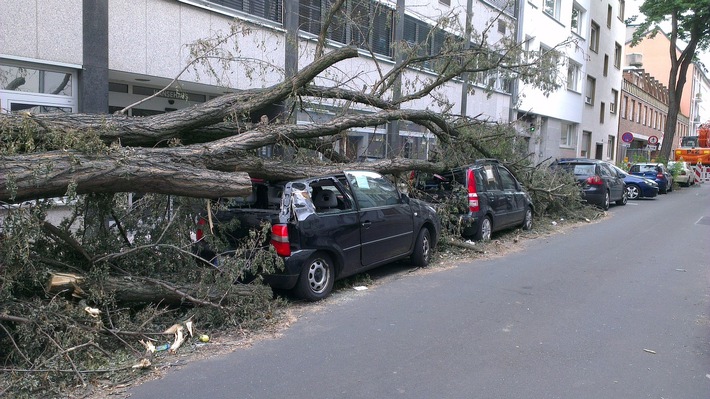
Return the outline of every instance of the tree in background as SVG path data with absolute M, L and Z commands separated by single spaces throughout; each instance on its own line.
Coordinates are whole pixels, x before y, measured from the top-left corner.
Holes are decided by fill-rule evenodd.
M 695 60 L 697 52 L 707 50 L 710 45 L 710 0 L 647 0 L 640 6 L 640 12 L 644 14 L 646 18 L 638 27 L 633 36 L 632 44 L 636 44 L 649 35 L 653 37 L 661 31 L 659 24 L 670 21 L 671 27 L 669 34 L 669 53 L 671 64 L 668 81 L 669 99 L 669 106 L 667 120 L 664 129 L 664 138 L 660 151 L 659 157 L 663 159 L 670 159 L 683 90 L 689 66 Z M 677 54 L 683 43 L 687 43 L 684 49 Z

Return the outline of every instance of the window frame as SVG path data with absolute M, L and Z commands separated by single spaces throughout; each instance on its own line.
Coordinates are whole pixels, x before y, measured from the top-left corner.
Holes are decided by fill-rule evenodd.
M 577 2 L 573 3 L 572 13 L 570 21 L 570 30 L 575 34 L 582 36 L 584 31 L 584 18 L 586 14 L 586 10 L 581 7 Z M 575 12 L 577 12 L 576 26 L 574 26 L 575 20 Z
M 542 5 L 542 10 L 544 14 L 558 21 L 560 20 L 560 16 L 561 0 L 543 0 Z
M 600 28 L 599 24 L 592 20 L 590 24 L 589 45 L 589 49 L 597 54 L 599 50 L 600 32 Z
M 585 90 L 585 104 L 593 106 L 595 102 L 596 80 L 593 76 L 587 75 Z
M 560 147 L 565 148 L 575 148 L 576 146 L 577 125 L 572 123 L 564 123 L 564 122 L 560 125 L 562 126 L 560 138 Z

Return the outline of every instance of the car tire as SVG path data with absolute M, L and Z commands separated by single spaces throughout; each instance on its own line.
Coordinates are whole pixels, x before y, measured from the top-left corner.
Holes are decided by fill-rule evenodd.
M 610 205 L 610 194 L 608 190 L 605 192 L 604 200 L 600 207 L 602 210 L 606 211 L 609 209 Z
M 533 217 L 533 212 L 531 207 L 527 207 L 525 214 L 525 216 L 522 223 L 522 229 L 527 231 L 532 229 Z
M 331 293 L 334 283 L 335 277 L 333 263 L 329 255 L 323 252 L 316 252 L 304 263 L 297 283 L 294 292 L 298 297 L 309 301 L 317 301 L 327 297 Z
M 419 267 L 424 267 L 428 265 L 430 261 L 432 248 L 431 247 L 431 235 L 428 229 L 424 227 L 419 233 L 416 240 L 414 250 L 411 256 L 411 262 L 414 266 Z
M 628 197 L 627 192 L 625 189 L 622 194 L 622 198 L 616 201 L 616 204 L 620 206 L 622 206 L 626 205 L 628 201 Z
M 492 224 L 490 216 L 486 216 L 481 219 L 476 232 L 474 235 L 474 239 L 477 241 L 488 241 L 491 239 L 492 231 Z
M 642 196 L 641 195 L 641 190 L 639 186 L 634 184 L 631 184 L 626 187 L 627 197 L 628 200 L 633 200 L 637 199 Z

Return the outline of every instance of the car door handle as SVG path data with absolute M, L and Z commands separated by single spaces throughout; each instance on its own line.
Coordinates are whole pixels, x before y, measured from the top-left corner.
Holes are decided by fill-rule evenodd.
M 369 228 L 371 226 L 372 222 L 368 221 L 362 223 L 362 227 L 367 228 Z

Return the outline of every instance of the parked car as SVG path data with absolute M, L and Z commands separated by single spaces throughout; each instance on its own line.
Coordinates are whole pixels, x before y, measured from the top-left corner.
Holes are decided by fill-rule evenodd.
M 622 177 L 626 185 L 627 195 L 628 200 L 634 200 L 640 198 L 652 198 L 657 196 L 659 192 L 658 184 L 654 181 L 643 177 L 630 174 L 622 169 L 613 164 L 609 164 L 612 169 L 621 177 Z
M 367 171 L 348 171 L 338 174 L 280 183 L 253 181 L 253 194 L 248 198 L 233 199 L 226 204 L 226 208 L 213 214 L 211 220 L 226 227 L 216 231 L 233 246 L 253 228 L 265 222 L 271 223 L 271 244 L 284 262 L 285 269 L 282 273 L 265 276 L 265 281 L 275 288 L 291 290 L 299 297 L 311 301 L 322 299 L 330 294 L 334 281 L 399 259 L 410 258 L 413 265 L 424 266 L 428 264 L 440 233 L 440 221 L 433 207 L 399 192 L 394 184 L 379 174 Z M 204 241 L 205 231 L 198 231 L 198 253 L 206 260 L 213 261 L 215 255 Z M 203 217 L 198 223 L 206 225 Z
M 669 161 L 667 166 L 668 170 L 673 171 L 677 168 L 677 174 L 674 175 L 674 181 L 678 183 L 679 185 L 687 187 L 695 184 L 695 176 L 694 172 L 692 168 L 688 162 L 680 161 Z
M 430 201 L 439 202 L 458 199 L 464 206 L 459 209 L 458 220 L 463 227 L 461 235 L 478 240 L 490 240 L 492 233 L 509 228 L 519 226 L 526 230 L 532 229 L 534 209 L 531 197 L 511 172 L 496 159 L 481 159 L 472 164 L 434 174 L 428 173 L 416 173 L 415 188 Z
M 658 183 L 659 187 L 659 193 L 664 194 L 673 191 L 673 178 L 671 174 L 663 163 L 637 163 L 630 166 L 629 173 L 639 176 L 641 176 L 652 179 Z
M 581 188 L 582 198 L 589 203 L 597 206 L 604 210 L 608 210 L 611 202 L 613 201 L 618 205 L 626 205 L 628 199 L 627 194 L 626 186 L 623 179 L 612 169 L 608 163 L 600 160 L 581 158 L 565 158 L 553 162 L 552 167 L 561 169 L 573 173 Z

